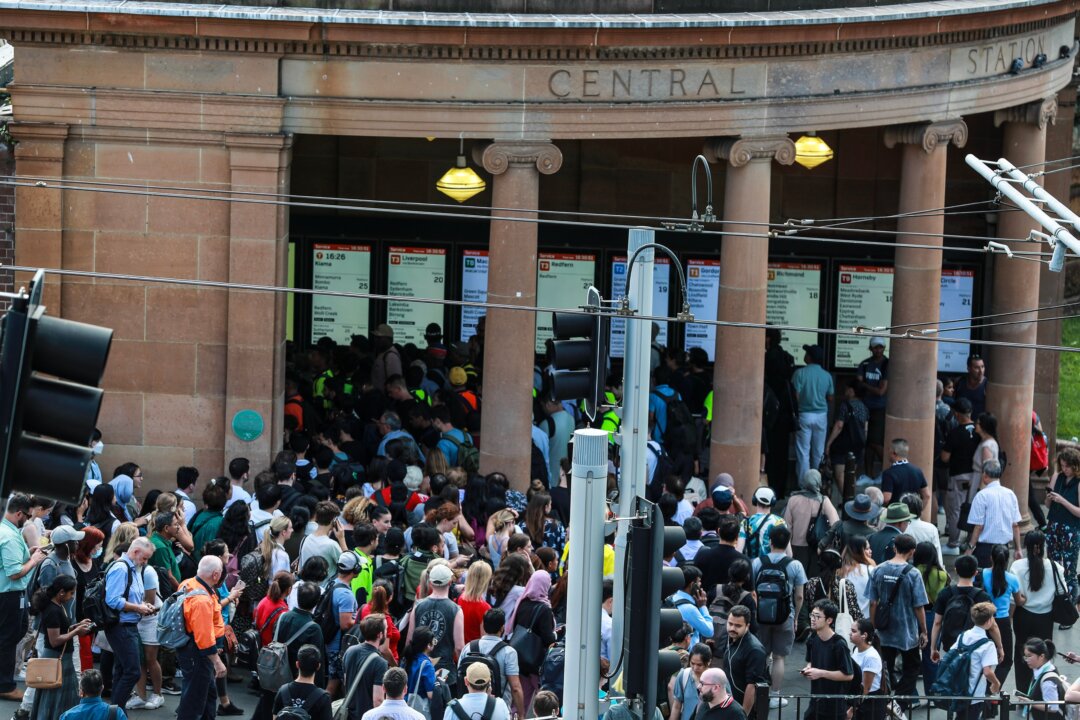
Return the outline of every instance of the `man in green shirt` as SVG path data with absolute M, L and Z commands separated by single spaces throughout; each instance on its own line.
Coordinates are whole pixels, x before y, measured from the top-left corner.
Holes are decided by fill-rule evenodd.
M 205 488 L 202 496 L 204 508 L 193 517 L 189 529 L 193 533 L 194 551 L 194 559 L 201 559 L 203 547 L 211 540 L 216 538 L 223 519 L 223 510 L 229 496 L 226 487 L 231 493 L 231 483 L 225 478 L 217 478 Z
M 173 547 L 173 543 L 179 531 L 179 523 L 175 514 L 159 514 L 155 515 L 153 526 L 153 533 L 150 538 L 155 550 L 149 561 L 151 566 L 162 570 L 169 574 L 173 581 L 178 586 L 181 580 L 179 567 Z
M 19 702 L 23 693 L 17 687 L 14 679 L 16 647 L 19 640 L 25 635 L 28 625 L 28 613 L 25 604 L 24 591 L 30 580 L 33 569 L 45 559 L 48 553 L 40 546 L 36 546 L 30 551 L 20 530 L 30 517 L 30 498 L 25 494 L 13 493 L 10 497 L 5 515 L 0 525 L 0 563 L 4 569 L 0 577 L 0 616 L 9 621 L 0 624 L 0 699 Z

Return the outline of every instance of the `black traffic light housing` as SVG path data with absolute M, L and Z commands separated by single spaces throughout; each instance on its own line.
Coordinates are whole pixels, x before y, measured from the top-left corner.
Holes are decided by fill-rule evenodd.
M 107 361 L 113 330 L 49 316 L 40 302 L 45 275 L 39 270 L 31 283 L 29 293 L 21 293 L 15 297 L 2 322 L 2 347 L 0 351 L 0 495 L 6 496 L 15 491 L 25 491 L 66 502 L 75 502 L 79 500 L 92 452 L 88 445 L 96 424 L 103 394 L 99 387 Z
M 590 286 L 587 292 L 586 306 L 587 314 L 566 312 L 553 312 L 554 353 L 553 362 L 554 371 L 551 387 L 551 397 L 556 400 L 584 400 L 586 414 L 591 420 L 595 420 L 604 401 L 610 322 L 610 317 L 602 312 L 602 299 L 597 288 Z
M 639 519 L 631 523 L 628 556 L 630 585 L 628 590 L 624 618 L 624 660 L 626 667 L 623 678 L 625 695 L 639 703 L 642 718 L 652 719 L 658 696 L 663 696 L 668 679 L 681 668 L 681 658 L 677 652 L 661 649 L 671 644 L 672 637 L 683 625 L 682 615 L 676 607 L 663 607 L 664 599 L 685 587 L 685 576 L 680 568 L 666 566 L 663 561 L 686 543 L 686 536 L 681 527 L 665 527 L 662 515 L 657 506 L 640 497 L 636 499 Z

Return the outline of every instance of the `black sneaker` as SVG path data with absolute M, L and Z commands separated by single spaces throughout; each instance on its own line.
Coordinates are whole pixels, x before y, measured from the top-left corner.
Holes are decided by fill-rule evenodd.
M 217 716 L 242 716 L 245 712 L 233 703 L 231 703 L 227 706 L 223 706 L 219 705 L 217 711 Z
M 177 696 L 181 694 L 181 689 L 172 683 L 163 683 L 161 689 L 162 694 L 165 695 Z
M 24 708 L 20 707 L 13 713 L 11 720 L 29 720 L 30 716 L 30 711 Z

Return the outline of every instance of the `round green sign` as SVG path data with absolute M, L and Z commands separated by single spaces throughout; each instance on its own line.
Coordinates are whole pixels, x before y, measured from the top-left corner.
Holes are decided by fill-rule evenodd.
M 242 440 L 248 442 L 253 441 L 259 437 L 263 432 L 264 428 L 264 422 L 259 413 L 253 410 L 245 409 L 236 413 L 232 421 L 232 426 L 234 434 Z

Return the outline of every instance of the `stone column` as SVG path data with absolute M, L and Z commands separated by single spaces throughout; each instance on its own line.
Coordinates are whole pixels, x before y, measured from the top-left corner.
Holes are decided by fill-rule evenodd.
M 63 190 L 21 186 L 14 189 L 17 211 L 15 218 L 15 264 L 45 268 L 63 268 Z M 67 124 L 14 123 L 10 126 L 13 137 L 19 142 L 15 148 L 16 172 L 18 176 L 62 179 L 65 144 L 69 132 Z M 61 317 L 61 276 L 47 274 L 43 298 L 48 314 L 57 317 Z M 28 285 L 34 272 L 17 272 L 14 279 L 14 289 Z
M 794 143 L 785 135 L 714 140 L 707 143 L 704 154 L 712 161 L 726 160 L 724 208 L 724 231 L 730 233 L 746 232 L 752 236 L 725 235 L 721 242 L 721 273 L 717 313 L 718 320 L 765 324 L 766 315 L 768 256 L 769 241 L 761 236 L 770 217 L 770 193 L 772 161 L 790 166 L 795 156 Z M 712 438 L 710 450 L 710 473 L 728 472 L 735 478 L 737 494 L 748 503 L 759 483 L 762 406 L 764 379 L 764 330 L 718 326 L 716 333 Z
M 988 378 L 987 407 L 998 419 L 998 441 L 1009 459 L 1002 482 L 1017 494 L 1025 527 L 1030 519 L 1027 503 L 1029 479 L 1030 431 L 1034 395 L 1035 351 L 1030 349 L 990 347 L 986 364 Z M 994 117 L 995 125 L 1004 126 L 1002 156 L 1018 167 L 1040 164 L 1045 161 L 1047 126 L 1056 117 L 1057 99 L 1050 98 L 1044 101 L 997 111 Z M 1039 302 L 1040 264 L 998 256 L 994 257 L 990 314 L 1037 308 Z M 1037 338 L 1037 312 L 1009 317 L 1011 321 L 1028 320 L 1032 322 L 991 328 L 991 340 L 1014 343 L 1034 343 Z M 1001 213 L 998 229 L 1000 237 L 1024 240 L 1037 225 L 1025 212 Z M 1030 243 L 1008 243 L 1015 250 L 1030 250 Z
M 251 460 L 253 467 L 265 467 L 280 448 L 283 430 L 286 298 L 284 294 L 236 290 L 228 290 L 224 465 L 233 457 L 242 456 Z M 283 286 L 287 285 L 288 209 L 282 205 L 231 203 L 229 212 L 228 275 L 229 282 Z M 226 136 L 232 190 L 271 193 L 288 193 L 292 135 L 272 134 L 262 135 L 230 134 Z M 241 410 L 255 410 L 265 423 L 263 433 L 252 442 L 241 440 L 233 431 L 233 418 Z
M 539 142 L 497 142 L 474 149 L 474 157 L 493 177 L 492 207 L 519 209 L 492 211 L 489 244 L 488 302 L 528 306 L 536 305 L 537 227 L 536 223 L 499 220 L 500 217 L 537 217 L 540 174 L 549 175 L 559 171 L 563 154 L 554 144 Z M 481 473 L 503 472 L 514 488 L 525 492 L 530 481 L 531 394 L 535 336 L 535 315 L 531 312 L 511 310 L 489 310 L 487 314 L 482 394 L 490 400 L 483 408 L 480 451 Z
M 1048 351 L 1036 351 L 1034 407 L 1040 417 L 1043 429 L 1048 438 L 1051 468 L 1055 460 L 1057 430 L 1060 357 L 1059 353 Z M 1051 158 L 1066 158 L 1072 155 L 1072 140 L 1077 90 L 1075 83 L 1058 92 L 1057 121 L 1047 132 L 1047 156 Z M 1040 265 L 1039 307 L 1057 305 L 1063 303 L 1065 272 L 1052 273 L 1047 265 Z M 1063 310 L 1041 311 L 1037 331 L 1038 344 L 1060 345 L 1063 321 L 1043 319 L 1063 315 Z M 1045 185 L 1048 192 L 1068 203 L 1073 171 L 1059 171 L 1046 176 Z M 1039 478 L 1033 478 L 1041 501 L 1045 491 L 1050 472 Z M 1068 163 L 1056 163 L 1045 168 L 1052 171 L 1067 167 Z
M 939 315 L 942 254 L 941 248 L 944 216 L 940 214 L 903 217 L 904 213 L 945 206 L 946 156 L 949 142 L 961 147 L 966 144 L 967 126 L 962 120 L 888 127 L 883 138 L 887 147 L 901 146 L 902 157 L 898 229 L 893 285 L 892 324 L 901 332 L 904 325 L 936 321 Z M 933 473 L 935 416 L 935 390 L 937 366 L 937 344 L 921 340 L 893 339 L 890 349 L 885 438 L 886 447 L 893 438 L 907 438 L 911 449 L 909 461 L 921 468 L 930 481 Z M 931 245 L 936 249 L 900 247 L 903 243 Z M 923 517 L 929 521 L 933 509 L 931 503 L 924 508 Z

